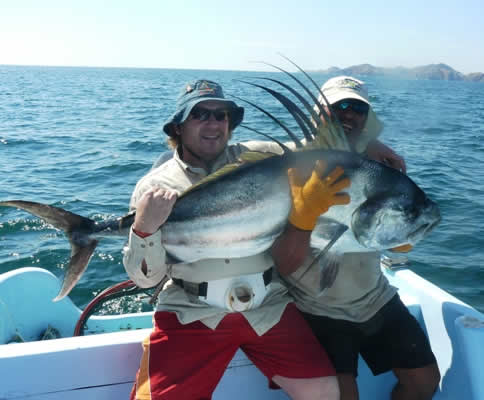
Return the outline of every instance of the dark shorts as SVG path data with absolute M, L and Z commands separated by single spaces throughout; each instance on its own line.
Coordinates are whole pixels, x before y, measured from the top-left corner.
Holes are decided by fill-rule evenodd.
M 406 368 L 410 369 L 423 367 L 435 363 L 436 360 L 427 337 L 418 322 L 401 301 L 398 295 L 395 295 L 376 315 L 366 322 L 358 323 L 303 313 L 311 328 L 332 361 L 337 373 L 350 373 L 357 377 L 358 354 L 361 354 L 375 376 L 396 368 Z

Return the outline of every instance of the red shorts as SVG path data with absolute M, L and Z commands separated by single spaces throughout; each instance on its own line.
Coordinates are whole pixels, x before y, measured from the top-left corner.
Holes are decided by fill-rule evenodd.
M 291 378 L 312 378 L 336 375 L 326 353 L 318 342 L 304 319 L 293 304 L 289 304 L 283 314 L 279 323 L 261 336 L 257 335 L 241 313 L 231 313 L 225 316 L 214 331 L 199 321 L 185 325 L 180 324 L 175 314 L 168 312 L 157 312 L 154 317 L 155 323 L 153 332 L 143 343 L 144 351 L 131 399 L 146 400 L 166 400 L 173 399 L 180 400 L 211 399 L 212 394 L 238 348 L 242 349 L 249 358 L 270 381 L 274 375 Z

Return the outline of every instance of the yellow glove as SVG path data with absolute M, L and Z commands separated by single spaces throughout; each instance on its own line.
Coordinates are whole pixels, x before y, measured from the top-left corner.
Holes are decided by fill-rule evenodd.
M 310 178 L 306 181 L 301 177 L 297 169 L 288 169 L 288 175 L 292 198 L 292 209 L 289 218 L 289 222 L 294 226 L 302 230 L 313 230 L 319 216 L 327 211 L 330 206 L 348 204 L 351 200 L 347 193 L 337 193 L 350 185 L 350 180 L 347 178 L 337 181 L 345 172 L 341 167 L 337 167 L 324 178 L 324 174 L 327 164 L 320 160 L 316 162 Z

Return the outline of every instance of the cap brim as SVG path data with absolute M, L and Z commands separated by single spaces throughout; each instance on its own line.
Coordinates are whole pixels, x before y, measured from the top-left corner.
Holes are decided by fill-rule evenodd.
M 352 91 L 338 91 L 340 92 L 328 96 L 326 93 L 325 96 L 328 101 L 330 105 L 334 104 L 342 100 L 347 99 L 354 99 L 359 100 L 369 105 L 370 105 L 369 101 L 368 100 Z

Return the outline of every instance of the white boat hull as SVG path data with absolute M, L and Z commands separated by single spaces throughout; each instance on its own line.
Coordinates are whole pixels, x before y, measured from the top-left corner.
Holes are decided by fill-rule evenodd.
M 0 345 L 0 399 L 76 400 L 89 398 L 98 400 L 127 399 L 138 367 L 141 354 L 141 342 L 150 332 L 151 312 L 118 317 L 92 317 L 88 322 L 87 336 Z M 391 283 L 398 288 L 402 299 L 428 333 L 443 378 L 434 399 L 484 399 L 484 373 L 481 365 L 484 359 L 484 315 L 410 271 L 406 270 L 391 272 L 384 270 Z M 47 271 L 35 268 L 27 268 L 0 275 L 0 343 L 4 343 L 17 334 L 28 340 L 34 340 L 49 324 L 59 330 L 62 336 L 71 336 L 81 311 L 67 298 L 55 304 L 50 301 L 57 294 L 60 284 L 56 277 Z M 214 394 L 214 399 L 275 399 L 288 399 L 282 390 L 269 390 L 265 378 L 239 350 L 232 360 Z M 360 358 L 358 383 L 361 399 L 387 399 L 396 380 L 391 372 L 373 377 L 364 361 Z M 36 291 L 27 288 L 43 288 Z M 109 332 L 99 334 L 93 332 Z

